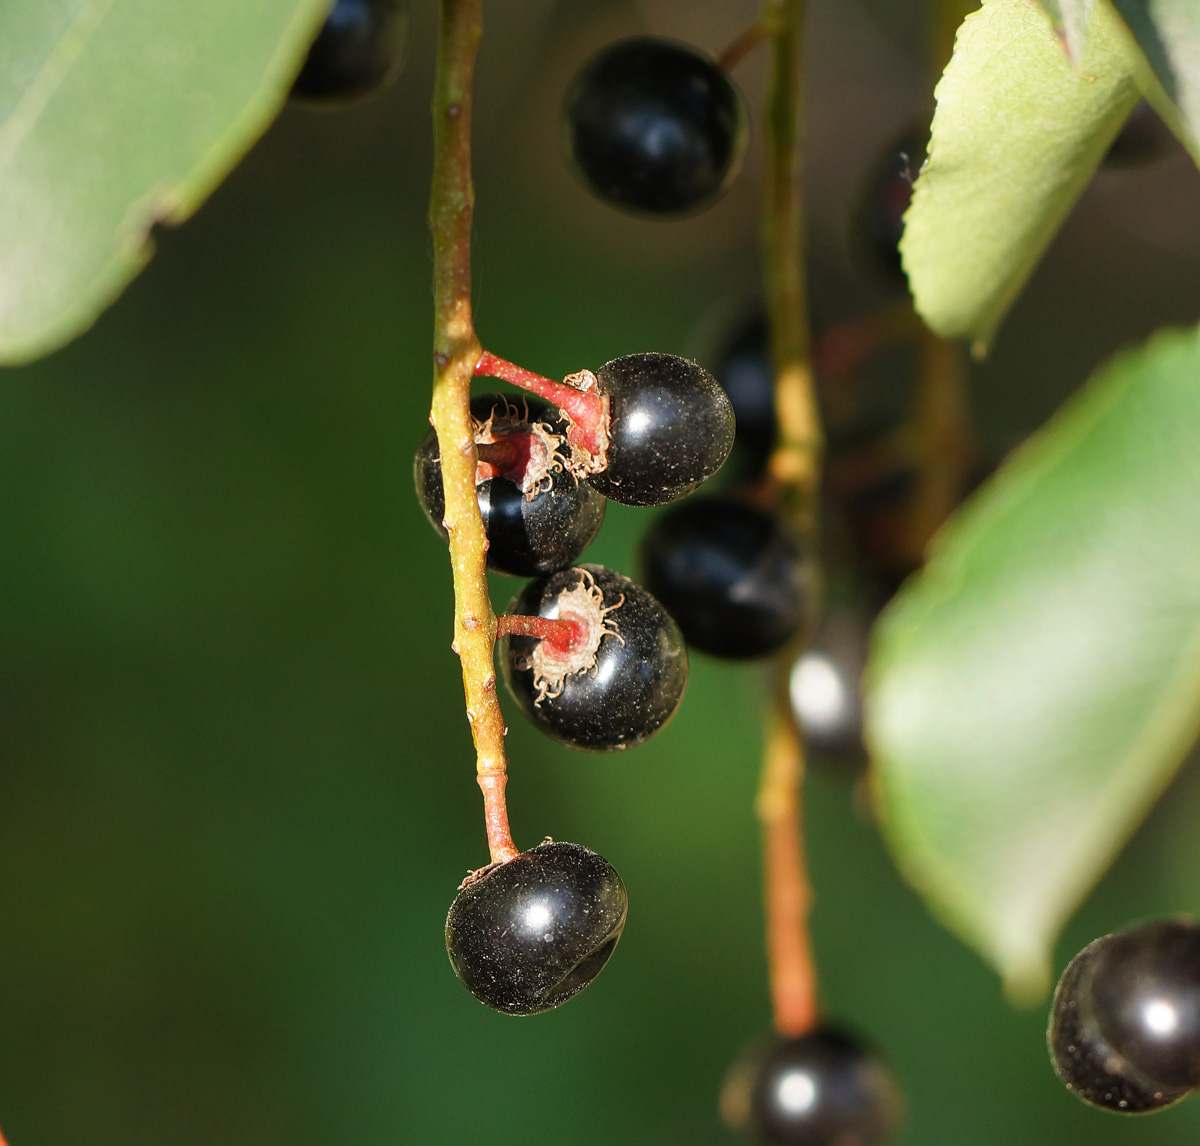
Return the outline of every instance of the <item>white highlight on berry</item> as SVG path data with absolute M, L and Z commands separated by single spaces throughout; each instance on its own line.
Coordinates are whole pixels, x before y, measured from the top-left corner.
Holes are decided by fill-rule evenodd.
M 1177 1011 L 1169 1002 L 1162 1000 L 1151 1000 L 1144 1008 L 1143 1016 L 1147 1028 L 1155 1034 L 1166 1036 L 1174 1033 L 1179 1025 L 1179 1017 Z
M 789 683 L 790 696 L 794 712 L 802 724 L 818 732 L 834 728 L 845 720 L 850 703 L 848 691 L 833 662 L 821 653 L 809 652 L 798 659 L 792 670 Z
M 551 909 L 543 903 L 534 903 L 524 913 L 522 921 L 527 930 L 533 932 L 544 930 L 551 923 L 552 917 Z
M 803 1071 L 796 1070 L 784 1074 L 779 1080 L 776 1091 L 776 1099 L 781 1110 L 790 1115 L 800 1115 L 812 1108 L 817 1099 L 817 1087 L 811 1075 Z

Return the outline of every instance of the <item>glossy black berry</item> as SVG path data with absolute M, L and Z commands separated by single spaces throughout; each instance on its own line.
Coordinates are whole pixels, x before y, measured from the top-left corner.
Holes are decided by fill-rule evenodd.
M 720 356 L 715 371 L 716 378 L 729 397 L 736 421 L 734 456 L 746 474 L 754 478 L 764 471 L 774 445 L 777 433 L 773 376 L 768 345 L 766 320 L 758 314 L 732 340 Z
M 355 102 L 375 94 L 392 81 L 402 68 L 407 45 L 409 18 L 407 0 L 336 0 L 310 50 L 292 88 L 292 95 L 306 101 L 335 104 Z
M 608 439 L 603 469 L 588 476 L 590 483 L 607 497 L 624 504 L 639 506 L 662 505 L 686 496 L 720 468 L 729 454 L 734 439 L 735 419 L 728 397 L 713 376 L 694 362 L 665 353 L 638 353 L 613 360 L 596 370 L 598 391 L 608 403 Z
M 1066 1086 L 1086 1102 L 1110 1110 L 1127 1113 L 1151 1112 L 1176 1102 L 1200 1083 L 1200 930 L 1192 921 L 1163 920 L 1097 939 L 1074 958 L 1059 981 L 1052 1005 L 1048 1042 L 1054 1067 Z
M 580 481 L 564 468 L 566 426 L 563 418 L 551 405 L 536 398 L 488 394 L 475 397 L 470 404 L 480 461 L 477 473 L 477 496 L 489 542 L 488 568 L 521 577 L 538 576 L 567 566 L 579 558 L 599 529 L 605 510 L 605 498 L 588 483 Z M 437 437 L 430 429 L 418 449 L 414 464 L 414 478 L 419 500 L 430 521 L 443 536 L 444 497 Z
M 678 627 L 662 606 L 645 589 L 623 576 L 598 565 L 584 565 L 562 570 L 528 584 L 509 606 L 509 613 L 572 621 L 581 636 L 573 647 L 558 647 L 550 641 L 526 636 L 504 636 L 497 644 L 502 675 L 517 703 L 537 727 L 553 739 L 570 746 L 593 751 L 615 751 L 641 743 L 663 727 L 677 709 L 686 687 L 688 667 L 686 648 Z
M 609 959 L 622 932 L 627 914 L 627 894 L 619 874 L 602 856 L 580 845 L 547 841 L 506 863 L 489 868 L 461 888 L 449 911 L 446 923 L 446 947 L 456 974 L 474 996 L 497 1011 L 519 1016 L 536 1014 L 559 1006 L 589 985 Z
M 863 764 L 866 755 L 862 739 L 862 698 L 861 679 L 866 662 L 869 622 L 864 612 L 852 606 L 836 606 L 826 611 L 808 645 L 793 665 L 789 680 L 789 691 L 794 717 L 803 734 L 805 745 L 814 758 L 838 763 Z
M 746 116 L 738 92 L 711 58 L 684 44 L 654 37 L 636 37 L 611 44 L 589 60 L 570 86 L 565 103 L 566 139 L 569 157 L 588 189 L 613 206 L 635 213 L 677 217 L 699 210 L 721 194 L 737 171 L 746 141 Z
M 775 1036 L 752 1047 L 729 1074 L 722 1095 L 722 1112 L 726 1122 L 752 1146 L 882 1146 L 894 1136 L 902 1117 L 902 1100 L 897 1084 L 884 1062 L 859 1040 L 835 1028 L 823 1026 L 806 1035 L 791 1039 Z
M 814 565 L 798 535 L 776 515 L 733 496 L 694 497 L 660 515 L 647 532 L 641 546 L 642 580 L 677 622 L 689 646 L 716 656 L 740 659 L 763 657 L 781 648 L 799 632 L 813 600 Z

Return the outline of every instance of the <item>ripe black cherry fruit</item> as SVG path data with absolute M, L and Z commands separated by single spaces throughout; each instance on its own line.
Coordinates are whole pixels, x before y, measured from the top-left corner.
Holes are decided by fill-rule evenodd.
M 536 1014 L 557 1007 L 584 989 L 599 973 L 611 955 L 622 932 L 627 914 L 627 893 L 618 872 L 601 855 L 574 843 L 548 841 L 502 864 L 488 868 L 463 886 L 450 908 L 446 924 L 446 947 L 456 974 L 474 996 L 499 1012 L 519 1016 Z
M 565 100 L 566 141 L 571 161 L 587 187 L 608 204 L 634 213 L 673 217 L 692 213 L 718 198 L 736 173 L 746 142 L 746 115 L 738 92 L 711 58 L 684 44 L 655 37 L 638 37 L 615 42 L 591 58 L 574 80 Z
M 719 383 L 729 396 L 736 420 L 734 457 L 749 478 L 757 478 L 764 473 L 777 436 L 773 372 L 771 367 L 766 318 L 759 314 L 735 334 L 721 354 L 714 371 Z
M 712 375 L 694 362 L 672 355 L 652 352 L 632 354 L 610 361 L 596 371 L 598 391 L 608 408 L 608 441 L 603 457 L 603 469 L 589 475 L 588 481 L 608 498 L 633 506 L 661 505 L 685 497 L 721 467 L 733 446 L 735 427 L 734 414 L 727 395 Z
M 686 686 L 688 667 L 686 647 L 678 627 L 655 597 L 628 578 L 598 565 L 583 565 L 563 570 L 529 583 L 512 601 L 508 612 L 536 630 L 539 618 L 568 622 L 560 627 L 544 626 L 551 636 L 505 635 L 497 643 L 502 675 L 517 703 L 538 728 L 553 739 L 568 746 L 599 752 L 622 750 L 646 740 L 664 726 L 678 708 Z
M 407 45 L 409 18 L 407 0 L 336 0 L 310 50 L 292 88 L 292 95 L 306 101 L 336 104 L 346 104 L 372 96 L 389 84 L 402 69 Z
M 580 370 L 559 383 L 484 352 L 475 368 L 475 375 L 501 378 L 555 403 L 567 419 L 568 469 L 613 500 L 634 506 L 661 505 L 685 496 L 720 468 L 728 456 L 734 437 L 734 415 L 728 397 L 714 377 L 697 364 L 677 356 L 660 353 L 632 354 L 610 361 L 596 371 Z
M 794 717 L 803 734 L 806 750 L 816 759 L 838 764 L 861 765 L 867 760 L 863 740 L 862 676 L 866 664 L 870 622 L 864 610 L 850 605 L 837 605 L 826 611 L 806 647 L 794 664 L 789 675 L 789 694 Z
M 1086 1102 L 1113 1111 L 1128 1113 L 1150 1112 L 1172 1104 L 1200 1084 L 1200 930 L 1193 921 L 1159 920 L 1132 930 L 1105 936 L 1088 945 L 1068 965 L 1055 991 L 1047 1037 L 1054 1067 L 1067 1087 Z
M 521 577 L 537 576 L 565 567 L 579 558 L 595 536 L 605 515 L 605 498 L 589 484 L 580 481 L 567 470 L 566 421 L 550 404 L 533 397 L 486 394 L 470 401 L 479 458 L 476 476 L 477 497 L 489 543 L 487 563 L 495 571 Z M 431 428 L 418 448 L 414 464 L 414 479 L 419 500 L 430 521 L 443 537 L 444 494 L 437 438 Z
M 764 657 L 782 647 L 799 632 L 812 602 L 815 566 L 799 536 L 775 514 L 729 495 L 692 498 L 658 516 L 641 542 L 641 572 L 646 585 L 676 620 L 689 646 L 716 656 L 738 659 Z
M 838 1029 L 824 1025 L 798 1039 L 776 1036 L 752 1046 L 729 1073 L 722 1093 L 721 1107 L 724 1120 L 752 1146 L 884 1146 L 899 1128 L 903 1105 L 898 1085 L 881 1058 L 859 1040 Z

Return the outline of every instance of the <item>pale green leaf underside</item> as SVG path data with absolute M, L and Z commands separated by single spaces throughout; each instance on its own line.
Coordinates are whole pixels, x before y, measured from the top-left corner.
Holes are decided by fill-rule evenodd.
M 966 18 L 957 35 L 954 53 L 938 88 L 928 159 L 915 185 L 900 249 L 918 310 L 932 328 L 946 337 L 965 337 L 984 347 L 1139 97 L 1133 78 L 1138 52 L 1107 4 L 1094 5 L 1080 67 L 1073 68 L 1044 11 L 1032 0 L 986 0 L 982 8 Z
M 1124 19 L 1143 53 L 1162 93 L 1172 103 L 1176 116 L 1163 108 L 1154 90 L 1147 90 L 1147 95 L 1200 162 L 1200 151 L 1195 142 L 1200 136 L 1200 6 L 1193 0 L 1113 0 L 1114 6 Z M 1182 126 L 1176 117 L 1182 117 Z
M 149 254 L 148 231 L 157 220 L 177 222 L 189 215 L 274 117 L 329 0 L 5 0 L 0 5 L 0 363 L 20 362 L 48 352 L 85 329 L 143 265 Z
M 938 539 L 925 572 L 908 584 L 880 623 L 869 675 L 869 729 L 882 816 L 897 863 L 939 916 L 1000 971 L 1013 995 L 1029 997 L 1045 988 L 1052 944 L 1063 922 L 1105 868 L 1173 774 L 1200 726 L 1200 338 L 1190 331 L 1158 335 L 1147 346 L 1117 359 L 1003 468 Z

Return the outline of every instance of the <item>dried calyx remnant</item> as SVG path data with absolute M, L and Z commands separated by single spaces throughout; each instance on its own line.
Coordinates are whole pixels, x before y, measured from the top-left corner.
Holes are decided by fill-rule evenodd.
M 536 695 L 533 703 L 538 707 L 545 699 L 561 696 L 568 675 L 590 671 L 595 674 L 600 643 L 609 636 L 623 643 L 616 620 L 608 616 L 624 605 L 624 593 L 612 604 L 605 604 L 604 596 L 590 571 L 580 568 L 577 585 L 557 593 L 554 618 L 560 625 L 535 643 L 532 649 L 514 656 L 514 667 L 520 670 L 533 670 Z

